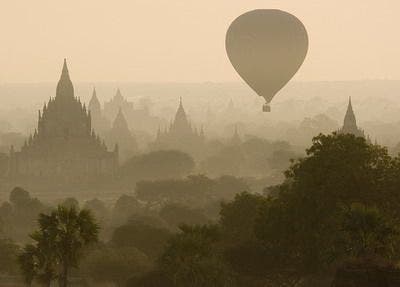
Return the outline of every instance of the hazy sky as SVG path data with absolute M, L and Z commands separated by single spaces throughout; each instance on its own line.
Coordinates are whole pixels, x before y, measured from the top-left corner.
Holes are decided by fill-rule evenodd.
M 399 0 L 337 0 L 333 1 L 291 0 L 268 1 L 245 0 L 80 0 L 58 1 L 54 0 L 0 0 L 0 82 L 29 82 L 56 81 L 60 72 L 63 58 L 67 57 L 73 81 L 133 81 L 137 82 L 152 81 L 196 82 L 201 81 L 240 81 L 226 56 L 224 47 L 225 33 L 231 21 L 244 12 L 259 8 L 278 8 L 292 13 L 302 20 L 308 30 L 310 41 L 310 49 L 305 63 L 296 76 L 296 80 L 343 80 L 381 78 L 400 79 L 400 45 L 398 28 L 400 24 L 399 10 L 400 4 Z

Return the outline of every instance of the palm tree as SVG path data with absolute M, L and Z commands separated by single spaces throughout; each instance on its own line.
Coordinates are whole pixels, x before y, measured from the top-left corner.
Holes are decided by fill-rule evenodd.
M 27 244 L 24 248 L 21 254 L 18 256 L 18 260 L 26 285 L 30 286 L 35 278 L 41 283 L 45 286 L 49 287 L 52 281 L 56 278 L 56 274 L 54 266 L 54 262 L 49 255 L 49 250 L 45 251 L 36 245 L 31 244 Z
M 55 249 L 58 253 L 57 255 L 61 268 L 59 279 L 59 283 L 60 287 L 66 287 L 68 284 L 68 275 L 71 267 L 77 267 L 84 247 L 92 243 L 97 243 L 99 227 L 95 222 L 89 210 L 84 209 L 80 211 L 73 207 L 68 208 L 63 206 L 58 206 L 57 210 L 52 212 L 50 216 L 54 216 L 56 219 L 56 224 L 48 227 L 51 233 L 55 232 Z
M 24 280 L 27 286 L 31 286 L 33 280 L 37 275 L 37 263 L 36 258 L 37 250 L 35 246 L 31 244 L 27 244 L 21 253 L 18 257 L 18 262 L 20 266 L 21 270 L 23 274 Z
M 38 222 L 39 224 L 39 230 L 35 231 L 31 236 L 35 243 L 26 245 L 23 251 L 19 257 L 19 263 L 27 284 L 30 285 L 34 278 L 41 282 L 48 287 L 54 279 L 58 278 L 60 287 L 64 287 L 68 286 L 68 277 L 70 268 L 77 267 L 84 247 L 92 243 L 97 242 L 99 228 L 89 210 L 79 210 L 74 207 L 69 207 L 59 206 L 49 214 L 40 214 Z

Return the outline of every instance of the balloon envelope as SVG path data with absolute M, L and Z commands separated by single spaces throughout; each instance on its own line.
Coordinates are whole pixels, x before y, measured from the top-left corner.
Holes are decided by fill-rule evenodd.
M 247 84 L 260 96 L 264 97 L 268 105 L 279 90 L 284 87 L 287 83 L 296 73 L 304 61 L 308 48 L 308 38 L 306 30 L 301 21 L 294 16 L 284 11 L 272 9 L 261 9 L 248 12 L 240 16 L 233 21 L 228 30 L 226 36 L 226 50 L 229 58 L 234 68 Z

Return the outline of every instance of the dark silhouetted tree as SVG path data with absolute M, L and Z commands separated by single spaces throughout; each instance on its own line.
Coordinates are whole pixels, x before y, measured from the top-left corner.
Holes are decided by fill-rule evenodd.
M 203 287 L 210 286 L 234 286 L 233 277 L 229 269 L 221 258 L 220 254 L 216 245 L 219 239 L 219 233 L 216 226 L 181 226 L 181 232 L 174 236 L 169 242 L 160 260 L 160 267 L 163 273 L 173 282 L 174 286 L 184 287 L 185 286 Z
M 54 279 L 58 278 L 60 287 L 66 287 L 68 284 L 68 276 L 71 268 L 77 267 L 82 254 L 83 249 L 87 246 L 97 241 L 99 228 L 94 219 L 89 211 L 84 209 L 80 211 L 73 207 L 68 208 L 61 205 L 56 209 L 50 212 L 50 214 L 39 214 L 39 229 L 30 236 L 34 240 L 34 244 L 25 246 L 24 251 L 20 257 L 20 263 L 22 271 L 24 271 L 24 277 L 29 279 L 33 273 L 39 280 L 48 284 Z M 31 270 L 28 268 L 32 261 L 36 263 L 32 264 L 39 267 L 35 270 Z
M 126 281 L 133 276 L 140 276 L 150 269 L 150 261 L 146 255 L 133 247 L 97 247 L 96 249 L 88 253 L 86 257 L 82 262 L 82 273 L 94 280 L 97 283 L 113 283 L 117 286 L 126 286 Z
M 168 240 L 171 236 L 171 232 L 166 229 L 161 228 L 148 225 L 142 223 L 137 221 L 129 221 L 128 223 L 119 227 L 115 229 L 110 242 L 112 246 L 119 247 L 132 247 L 136 248 L 145 254 L 152 259 L 156 259 L 162 252 L 165 247 Z
M 270 195 L 269 202 L 261 210 L 256 222 L 255 233 L 274 259 L 276 268 L 296 270 L 298 277 L 325 271 L 331 264 L 346 255 L 344 248 L 345 244 L 343 234 L 343 210 L 348 209 L 355 203 L 360 203 L 368 207 L 377 207 L 389 214 L 393 213 L 387 207 L 387 201 L 397 201 L 396 196 L 391 193 L 396 171 L 394 161 L 387 153 L 385 148 L 367 143 L 365 139 L 348 134 L 331 134 L 314 137 L 312 145 L 306 152 L 306 156 L 293 163 L 286 173 L 286 181 Z

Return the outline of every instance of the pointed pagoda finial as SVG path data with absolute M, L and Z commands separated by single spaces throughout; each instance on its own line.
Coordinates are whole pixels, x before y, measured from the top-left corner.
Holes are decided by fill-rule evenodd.
M 354 111 L 353 112 L 351 97 L 349 97 L 348 105 L 346 113 L 344 118 L 343 125 L 339 132 L 343 134 L 352 134 L 358 137 L 364 137 L 365 139 L 365 135 L 363 130 L 358 128 L 356 119 Z
M 356 126 L 356 120 L 354 112 L 352 106 L 351 97 L 350 95 L 347 110 L 345 116 L 344 122 L 344 126 Z
M 74 90 L 73 85 L 70 78 L 66 60 L 64 57 L 64 61 L 61 76 L 59 81 L 57 85 L 56 94 L 56 98 L 60 97 L 63 98 L 73 98 L 74 96 Z
M 183 101 L 181 95 L 179 98 L 179 106 L 177 112 L 175 116 L 175 122 L 177 118 L 185 118 L 184 120 L 186 121 L 188 119 L 186 119 L 186 115 L 183 105 Z
M 179 103 L 179 108 L 182 109 L 183 109 L 183 103 L 182 96 L 180 96 Z
M 98 100 L 96 88 L 94 87 L 93 89 L 92 96 L 89 102 L 88 108 L 91 112 L 92 111 L 98 115 L 101 113 L 101 105 L 99 100 Z
M 62 74 L 68 75 L 69 73 L 68 69 L 67 64 L 66 58 L 64 58 L 64 61 L 62 70 Z

